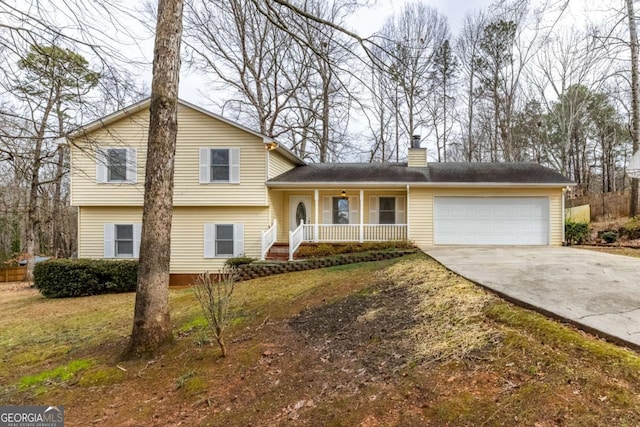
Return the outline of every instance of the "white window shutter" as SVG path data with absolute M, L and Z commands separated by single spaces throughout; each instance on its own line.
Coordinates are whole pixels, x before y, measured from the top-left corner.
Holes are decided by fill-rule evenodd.
M 104 258 L 115 258 L 115 224 L 104 224 Z
M 357 196 L 350 196 L 349 199 L 349 224 L 359 224 L 360 220 L 359 215 L 359 197 Z
M 332 224 L 332 197 L 328 196 L 323 196 L 323 224 Z
M 95 156 L 96 158 L 96 183 L 107 183 L 107 177 L 106 152 L 102 149 L 96 147 L 96 152 Z
M 126 178 L 127 182 L 133 183 L 137 182 L 137 148 L 127 148 L 127 161 Z
M 233 256 L 236 257 L 244 255 L 244 224 L 234 224 L 233 231 L 234 235 L 233 248 Z
M 215 224 L 211 223 L 204 223 L 204 258 L 215 258 Z
M 199 149 L 199 183 L 209 183 L 210 181 L 211 159 L 210 154 L 211 156 L 211 149 L 204 147 Z
M 141 233 L 142 224 L 140 223 L 134 223 L 133 226 L 133 257 L 135 258 L 139 258 L 140 251 Z
M 240 148 L 229 148 L 230 176 L 230 183 L 240 183 Z
M 397 196 L 395 202 L 395 210 L 396 208 L 395 217 L 395 223 L 398 224 L 406 224 L 406 216 L 405 211 L 406 213 L 405 202 L 405 196 Z
M 370 196 L 369 209 L 369 224 L 379 224 L 379 200 L 378 196 Z

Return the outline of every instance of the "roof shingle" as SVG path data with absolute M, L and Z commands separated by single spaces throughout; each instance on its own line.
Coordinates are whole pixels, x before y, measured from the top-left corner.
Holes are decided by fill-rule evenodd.
M 275 184 L 298 183 L 322 183 L 326 184 L 339 183 L 420 183 L 466 183 L 523 184 L 550 184 L 569 185 L 573 182 L 552 169 L 533 163 L 478 163 L 450 162 L 448 163 L 429 163 L 426 168 L 409 168 L 406 163 L 327 163 L 311 164 L 297 167 L 268 181 Z

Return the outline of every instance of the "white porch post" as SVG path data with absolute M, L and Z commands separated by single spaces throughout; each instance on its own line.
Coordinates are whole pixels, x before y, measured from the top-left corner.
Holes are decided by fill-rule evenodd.
M 319 238 L 319 190 L 315 188 L 314 193 L 314 209 L 315 213 L 314 230 L 314 242 L 318 242 Z
M 359 224 L 359 241 L 361 244 L 364 240 L 364 190 L 362 189 L 360 190 L 360 194 L 359 205 L 360 203 L 359 212 L 360 219 Z
M 411 185 L 407 184 L 406 189 L 407 193 L 406 200 L 406 216 L 405 220 L 406 224 L 406 239 L 411 241 L 410 236 L 410 186 Z

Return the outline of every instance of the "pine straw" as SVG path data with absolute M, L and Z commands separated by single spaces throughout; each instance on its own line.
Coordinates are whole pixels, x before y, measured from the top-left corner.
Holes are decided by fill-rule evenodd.
M 416 310 L 417 326 L 409 332 L 415 340 L 417 356 L 427 362 L 479 359 L 500 340 L 500 333 L 491 326 L 483 312 L 488 303 L 496 302 L 496 297 L 446 269 L 431 259 L 414 259 L 395 264 L 386 270 L 387 278 L 401 286 L 408 286 L 419 300 Z

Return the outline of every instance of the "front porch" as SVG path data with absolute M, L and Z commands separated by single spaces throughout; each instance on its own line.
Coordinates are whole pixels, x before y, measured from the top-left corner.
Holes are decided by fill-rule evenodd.
M 287 243 L 289 259 L 293 259 L 296 250 L 304 243 L 355 243 L 408 240 L 408 227 L 406 219 L 406 190 L 395 187 L 386 189 L 340 189 L 292 190 L 271 191 L 270 197 L 272 211 L 274 215 L 272 226 L 262 234 L 262 259 L 264 259 L 272 245 L 279 242 L 279 251 L 283 251 L 283 246 Z

